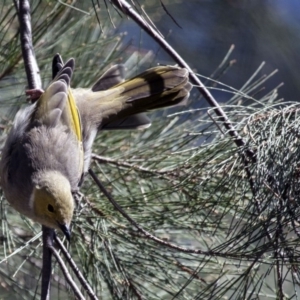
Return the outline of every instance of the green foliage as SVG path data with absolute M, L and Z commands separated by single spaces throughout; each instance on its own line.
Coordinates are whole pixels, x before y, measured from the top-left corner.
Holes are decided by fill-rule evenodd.
M 254 77 L 239 91 L 211 80 L 209 87 L 234 95 L 224 108 L 246 143 L 245 149 L 238 149 L 226 133 L 219 132 L 223 126 L 221 120 L 208 118 L 206 109 L 194 109 L 176 108 L 180 113 L 157 113 L 152 115 L 154 121 L 151 128 L 143 131 L 129 131 L 101 132 L 96 140 L 92 168 L 114 198 L 127 214 L 146 230 L 162 240 L 183 248 L 201 250 L 207 254 L 189 253 L 160 244 L 146 237 L 118 212 L 87 175 L 78 201 L 73 224 L 73 233 L 69 251 L 98 297 L 105 299 L 248 299 L 280 295 L 280 288 L 291 297 L 298 273 L 298 233 L 297 229 L 298 203 L 298 136 L 299 132 L 298 103 L 278 104 L 276 89 L 256 100 L 250 96 L 259 90 L 265 79 Z M 62 5 L 55 1 L 39 2 L 34 0 L 32 20 L 34 43 L 39 65 L 44 82 L 49 82 L 51 75 L 51 59 L 58 51 L 64 58 L 75 57 L 76 63 L 74 86 L 89 86 L 109 63 L 118 62 L 122 56 L 128 67 L 135 67 L 124 50 L 121 37 L 113 34 L 111 23 L 103 11 L 97 16 L 101 19 L 102 33 L 93 11 L 88 15 Z M 3 198 L 1 202 L 0 287 L 0 298 L 30 299 L 39 297 L 42 251 L 39 225 L 21 216 L 12 209 Z M 0 87 L 2 114 L 2 141 L 12 123 L 8 120 L 24 102 L 25 75 L 21 56 L 17 20 L 13 6 L 8 1 L 2 8 L 0 27 Z M 51 297 L 55 299 L 72 298 L 59 267 L 55 264 L 52 281 Z M 248 149 L 254 151 L 254 160 L 247 158 L 249 169 L 245 167 L 242 155 Z M 191 98 L 191 108 L 199 100 Z M 79 8 L 87 11 L 91 8 L 83 5 Z

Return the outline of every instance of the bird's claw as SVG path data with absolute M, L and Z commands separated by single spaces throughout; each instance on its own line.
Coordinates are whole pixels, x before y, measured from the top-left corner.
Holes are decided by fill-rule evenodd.
M 42 89 L 29 89 L 31 90 L 26 90 L 25 92 L 29 99 L 32 103 L 36 102 L 44 92 L 44 90 Z

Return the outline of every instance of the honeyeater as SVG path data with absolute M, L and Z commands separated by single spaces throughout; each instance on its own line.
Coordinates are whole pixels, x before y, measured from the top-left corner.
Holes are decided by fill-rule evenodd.
M 53 70 L 57 75 L 35 103 L 21 109 L 16 115 L 14 122 L 3 149 L 0 164 L 1 186 L 8 201 L 16 210 L 37 222 L 48 227 L 61 230 L 70 239 L 70 224 L 73 216 L 74 204 L 72 193 L 77 191 L 82 175 L 88 170 L 94 140 L 99 130 L 141 128 L 149 126 L 150 121 L 144 112 L 152 110 L 186 103 L 192 86 L 188 80 L 188 73 L 186 69 L 173 66 L 160 66 L 149 69 L 143 73 L 128 80 L 124 80 L 124 68 L 121 64 L 111 68 L 89 89 L 78 88 L 70 89 L 70 83 L 74 68 L 74 59 L 70 59 L 64 65 L 59 55 L 56 55 L 53 61 Z

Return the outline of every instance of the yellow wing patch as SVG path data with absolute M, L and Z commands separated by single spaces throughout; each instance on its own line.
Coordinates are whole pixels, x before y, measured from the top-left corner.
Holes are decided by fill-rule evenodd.
M 81 128 L 82 128 L 81 124 L 81 120 L 79 112 L 73 95 L 70 88 L 68 88 L 68 106 L 69 114 L 71 117 L 71 125 L 73 129 L 75 134 L 80 142 L 82 142 L 82 132 Z

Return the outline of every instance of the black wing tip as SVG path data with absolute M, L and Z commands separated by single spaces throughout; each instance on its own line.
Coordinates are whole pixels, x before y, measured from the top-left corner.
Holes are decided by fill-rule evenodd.
M 52 63 L 52 79 L 54 79 L 60 71 L 61 70 L 63 66 L 63 62 L 62 58 L 58 52 L 53 58 Z
M 54 80 L 57 81 L 64 81 L 69 87 L 74 70 L 75 64 L 75 60 L 72 58 L 70 58 L 64 65 L 63 63 L 60 55 L 58 54 L 54 56 L 53 63 L 53 76 L 55 71 L 57 73 Z
M 125 66 L 122 64 L 116 64 L 106 70 L 99 79 L 95 82 L 91 88 L 92 91 L 95 92 L 109 89 L 116 85 L 117 85 L 125 80 Z
M 70 60 L 69 58 L 65 64 L 64 63 L 64 68 L 68 67 L 72 69 L 72 72 L 74 70 L 75 66 L 75 62 L 74 58 L 70 58 Z

